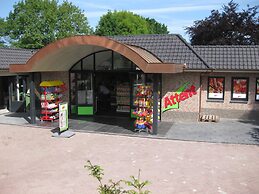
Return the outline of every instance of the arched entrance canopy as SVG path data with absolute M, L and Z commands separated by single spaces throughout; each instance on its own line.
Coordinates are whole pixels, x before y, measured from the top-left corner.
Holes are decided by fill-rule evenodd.
M 75 36 L 62 39 L 54 42 L 41 49 L 34 55 L 30 58 L 26 64 L 14 64 L 10 65 L 10 72 L 35 72 L 58 71 L 68 71 L 75 62 L 89 54 L 106 49 L 112 50 L 124 56 L 130 60 L 134 63 L 145 73 L 178 73 L 183 71 L 184 64 L 172 64 L 164 63 L 151 53 L 139 47 L 134 46 L 121 43 L 106 37 L 100 36 L 93 36 L 84 35 L 80 36 Z

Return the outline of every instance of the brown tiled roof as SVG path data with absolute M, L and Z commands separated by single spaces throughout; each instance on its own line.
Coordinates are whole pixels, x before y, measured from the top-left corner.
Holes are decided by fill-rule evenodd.
M 222 70 L 259 70 L 259 45 L 222 45 L 214 46 L 210 45 L 208 46 L 193 46 L 193 47 L 213 69 Z
M 25 64 L 36 51 L 37 53 L 37 50 L 30 49 L 26 49 L 8 48 L 0 48 L 0 69 L 9 69 L 9 65 L 12 64 Z
M 138 35 L 116 36 L 110 37 L 110 38 L 124 44 L 132 45 L 140 47 L 150 52 L 158 58 L 164 63 L 186 64 L 187 69 L 208 69 L 209 67 L 208 65 L 199 55 L 180 35 L 170 34 L 159 34 L 157 35 Z

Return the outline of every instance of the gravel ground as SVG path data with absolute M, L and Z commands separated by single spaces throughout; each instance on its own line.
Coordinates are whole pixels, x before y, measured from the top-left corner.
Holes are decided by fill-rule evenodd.
M 51 137 L 51 133 L 49 129 L 36 127 L 29 127 L 0 124 L 0 193 L 7 194 L 79 194 L 92 194 L 96 193 L 97 181 L 89 175 L 84 166 L 87 160 L 91 160 L 92 163 L 100 165 L 105 169 L 105 182 L 109 179 L 119 180 L 128 178 L 129 176 L 138 174 L 138 169 L 142 169 L 141 178 L 152 182 L 147 188 L 154 193 L 168 194 L 191 193 L 211 194 L 216 193 L 239 194 L 255 194 L 259 193 L 259 146 L 253 145 L 226 144 L 170 140 L 149 138 L 131 137 L 115 135 L 109 135 L 90 133 L 76 133 L 76 135 L 68 139 Z

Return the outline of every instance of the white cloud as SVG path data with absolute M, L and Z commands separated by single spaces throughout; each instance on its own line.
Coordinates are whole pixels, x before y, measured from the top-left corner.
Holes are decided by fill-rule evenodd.
M 80 7 L 87 8 L 87 9 L 91 8 L 98 9 L 109 10 L 113 9 L 110 5 L 104 4 L 99 4 L 86 2 L 82 1 L 84 2 L 80 2 Z
M 206 5 L 194 6 L 189 5 L 185 6 L 181 6 L 169 7 L 164 8 L 146 9 L 142 9 L 130 10 L 133 12 L 139 14 L 157 14 L 166 13 L 171 12 L 169 13 L 192 11 L 206 10 L 210 10 L 215 9 L 215 5 Z
M 86 10 L 85 14 L 87 18 L 98 18 L 104 14 L 108 12 L 106 11 L 91 11 L 87 12 Z

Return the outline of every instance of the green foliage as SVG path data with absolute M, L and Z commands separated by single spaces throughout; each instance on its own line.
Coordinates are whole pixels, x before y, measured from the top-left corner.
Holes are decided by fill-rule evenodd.
M 148 28 L 150 32 L 150 34 L 169 34 L 169 32 L 166 25 L 164 24 L 162 24 L 158 22 L 155 19 L 151 18 L 145 18 L 145 20 L 146 20 L 148 24 Z
M 4 37 L 6 27 L 6 23 L 4 19 L 5 18 L 0 18 L 0 47 L 4 47 L 5 46 L 5 42 Z
M 250 8 L 248 6 L 247 10 L 243 10 L 240 12 L 238 12 L 238 5 L 231 0 L 226 7 L 226 5 L 223 6 L 223 12 L 221 13 L 217 10 L 211 11 L 211 15 L 203 20 L 195 21 L 193 26 L 186 28 L 187 33 L 190 35 L 192 44 L 209 45 L 217 45 L 215 44 L 223 45 L 227 44 L 232 45 L 242 44 L 246 45 L 255 44 L 259 44 L 259 27 L 258 6 Z
M 95 34 L 100 35 L 106 36 L 117 35 L 128 35 L 149 34 L 157 34 L 168 33 L 167 28 L 164 24 L 159 24 L 156 20 L 143 17 L 128 11 L 108 11 L 106 14 L 101 17 L 99 22 L 96 28 Z
M 26 48 L 40 48 L 58 39 L 73 35 L 82 34 L 87 34 L 91 33 L 91 28 L 89 27 L 87 19 L 79 8 L 66 1 L 59 5 L 57 0 L 22 0 L 14 5 L 13 11 L 9 13 L 9 15 L 6 19 L 5 35 L 10 37 L 12 46 Z
M 139 171 L 138 177 L 137 180 L 134 176 L 130 176 L 131 180 L 129 181 L 125 181 L 125 183 L 129 186 L 133 187 L 138 191 L 132 190 L 128 191 L 129 194 L 147 194 L 151 192 L 146 190 L 144 191 L 143 192 L 143 188 L 150 183 L 148 182 L 150 181 L 146 181 L 142 182 L 140 180 L 140 169 Z
M 131 176 L 131 180 L 127 181 L 128 180 L 120 180 L 116 182 L 112 181 L 114 180 L 109 180 L 108 184 L 103 184 L 102 181 L 103 174 L 104 176 L 103 170 L 100 166 L 96 165 L 92 165 L 92 163 L 88 160 L 86 165 L 84 167 L 88 169 L 90 172 L 89 176 L 90 175 L 94 177 L 98 180 L 99 184 L 98 190 L 99 194 L 147 194 L 151 192 L 147 190 L 143 191 L 143 188 L 150 182 L 146 181 L 142 182 L 140 180 L 140 169 L 139 172 L 137 180 L 134 176 Z M 130 187 L 132 187 L 135 189 L 127 190 L 123 189 L 123 187 L 121 187 L 121 183 L 124 183 Z

